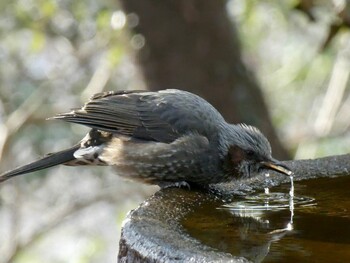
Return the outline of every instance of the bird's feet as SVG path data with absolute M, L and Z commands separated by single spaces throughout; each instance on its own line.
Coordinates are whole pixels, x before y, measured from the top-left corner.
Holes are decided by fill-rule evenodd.
M 189 190 L 191 189 L 190 185 L 186 182 L 185 181 L 181 181 L 179 182 L 162 182 L 158 184 L 161 189 L 172 188 L 172 187 L 181 188 L 187 188 Z

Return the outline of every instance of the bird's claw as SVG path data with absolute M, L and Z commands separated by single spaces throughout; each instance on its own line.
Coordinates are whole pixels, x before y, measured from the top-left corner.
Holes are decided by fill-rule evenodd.
M 178 188 L 187 188 L 189 190 L 191 189 L 190 185 L 185 181 L 182 181 L 178 182 L 165 182 L 159 183 L 160 188 L 163 189 L 175 187 Z

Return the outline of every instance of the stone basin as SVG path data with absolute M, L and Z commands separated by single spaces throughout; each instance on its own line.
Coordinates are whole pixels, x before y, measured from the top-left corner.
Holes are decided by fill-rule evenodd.
M 248 197 L 264 193 L 264 189 L 269 188 L 271 193 L 289 193 L 290 178 L 279 174 L 271 174 L 267 183 L 265 175 L 259 175 L 253 178 L 225 184 L 211 186 L 207 189 L 188 189 L 171 188 L 161 190 L 144 202 L 136 209 L 128 214 L 123 227 L 118 258 L 119 262 L 278 262 L 299 262 L 303 260 L 315 261 L 315 252 L 319 251 L 317 261 L 330 262 L 343 262 L 350 257 L 350 232 L 348 226 L 350 222 L 349 192 L 346 187 L 350 185 L 349 177 L 335 178 L 345 175 L 349 175 L 350 167 L 350 159 L 348 155 L 311 160 L 305 160 L 286 162 L 295 172 L 295 199 L 300 195 L 305 195 L 315 199 L 307 206 L 295 206 L 291 212 L 290 207 L 274 211 L 261 211 L 257 214 L 251 214 L 246 211 L 242 215 L 232 208 L 235 202 L 244 200 Z M 341 189 L 337 193 L 333 189 Z

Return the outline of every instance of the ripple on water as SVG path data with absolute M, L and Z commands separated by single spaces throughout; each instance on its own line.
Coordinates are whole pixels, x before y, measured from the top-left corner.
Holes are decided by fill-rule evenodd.
M 317 204 L 314 198 L 300 195 L 295 195 L 291 200 L 291 196 L 288 193 L 276 192 L 273 193 L 262 193 L 241 198 L 239 200 L 223 205 L 222 208 L 232 210 L 230 211 L 252 210 L 259 211 L 264 210 L 273 211 L 285 209 L 290 209 L 291 201 L 295 209 L 299 207 L 312 206 Z

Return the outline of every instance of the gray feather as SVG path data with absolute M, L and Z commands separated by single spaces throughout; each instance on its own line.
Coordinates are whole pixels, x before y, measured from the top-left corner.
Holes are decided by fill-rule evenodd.
M 221 115 L 207 102 L 198 96 L 188 92 L 177 90 L 165 90 L 157 92 L 138 91 L 136 92 L 113 92 L 98 94 L 96 95 L 80 109 L 74 110 L 68 113 L 57 115 L 54 119 L 60 119 L 70 122 L 84 125 L 104 131 L 125 135 L 140 139 L 169 143 L 186 134 L 190 131 L 195 132 L 208 138 L 217 135 L 217 130 L 224 121 Z
M 40 170 L 54 166 L 59 164 L 63 164 L 73 160 L 75 159 L 74 154 L 74 153 L 78 148 L 79 150 L 80 145 L 76 145 L 71 148 L 51 154 L 48 155 L 38 160 L 10 171 L 4 173 L 0 175 L 0 183 L 9 179 L 15 176 L 32 172 Z

